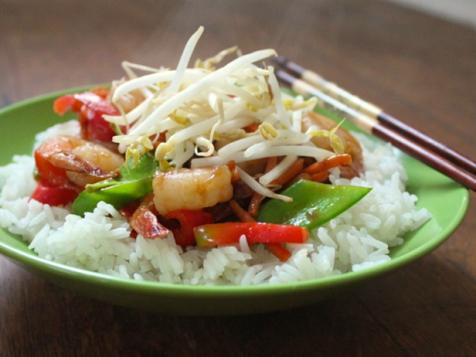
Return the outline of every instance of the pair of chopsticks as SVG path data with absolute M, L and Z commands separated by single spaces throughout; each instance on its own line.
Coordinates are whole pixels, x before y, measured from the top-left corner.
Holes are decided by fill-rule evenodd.
M 314 96 L 320 105 L 337 113 L 350 121 L 364 131 L 391 143 L 408 154 L 418 159 L 472 190 L 476 192 L 476 163 L 470 159 L 423 133 L 386 113 L 376 105 L 367 102 L 343 89 L 314 72 L 305 68 L 281 56 L 273 59 L 279 68 L 276 72 L 278 80 L 298 93 L 305 96 Z

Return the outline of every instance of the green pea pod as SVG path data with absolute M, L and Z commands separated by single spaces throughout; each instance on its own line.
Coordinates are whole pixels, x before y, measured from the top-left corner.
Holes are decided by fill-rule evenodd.
M 121 166 L 120 171 L 120 175 L 121 179 L 126 180 L 132 180 L 141 179 L 145 177 L 151 177 L 155 172 L 157 168 L 157 164 L 152 154 L 145 154 L 137 160 L 130 158 Z
M 353 186 L 338 186 L 327 184 L 317 183 L 312 181 L 300 180 L 285 190 L 280 193 L 290 197 L 294 200 L 288 203 L 276 199 L 272 199 L 263 204 L 259 214 L 258 221 L 272 223 L 296 225 L 311 229 L 315 228 L 325 223 L 334 218 L 352 206 L 364 197 L 372 188 Z
M 116 208 L 120 208 L 126 205 L 130 202 L 140 199 L 148 194 L 152 191 L 152 180 L 156 167 L 154 158 L 147 154 L 142 157 L 136 162 L 128 160 L 120 169 L 120 175 L 119 179 L 101 181 L 95 184 L 87 185 L 85 190 L 77 197 L 72 206 L 72 212 L 78 215 L 82 215 L 86 212 L 93 211 L 97 204 L 101 201 L 111 204 Z
M 82 215 L 86 212 L 92 211 L 101 200 L 112 205 L 116 208 L 120 208 L 126 205 L 130 202 L 137 200 L 145 196 L 152 191 L 152 178 L 143 178 L 143 179 L 124 181 L 115 181 L 106 187 L 95 191 L 90 191 L 86 190 L 80 193 L 80 194 L 73 203 L 72 208 L 72 212 L 78 215 Z

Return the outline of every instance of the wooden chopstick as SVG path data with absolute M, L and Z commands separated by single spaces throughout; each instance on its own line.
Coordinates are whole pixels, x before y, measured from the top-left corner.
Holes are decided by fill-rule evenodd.
M 315 97 L 320 105 L 339 114 L 353 123 L 367 133 L 372 134 L 389 142 L 403 151 L 450 177 L 473 191 L 476 191 L 476 177 L 461 167 L 432 151 L 406 137 L 394 130 L 384 125 L 378 120 L 352 108 L 332 97 L 324 93 L 308 83 L 291 75 L 283 70 L 276 70 L 276 76 L 280 82 L 290 87 L 296 92 L 303 95 Z
M 467 157 L 420 131 L 392 116 L 384 112 L 381 108 L 358 97 L 327 80 L 317 73 L 304 68 L 298 64 L 284 57 L 280 56 L 274 59 L 274 62 L 284 69 L 300 79 L 314 86 L 326 94 L 338 100 L 347 106 L 353 109 L 379 121 L 383 125 L 395 130 L 411 140 L 419 143 L 458 166 L 459 166 L 471 173 L 476 175 L 476 163 Z

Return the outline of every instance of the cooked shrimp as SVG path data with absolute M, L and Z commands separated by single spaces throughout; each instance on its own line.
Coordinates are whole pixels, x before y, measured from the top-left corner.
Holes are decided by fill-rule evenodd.
M 183 209 L 195 210 L 214 206 L 218 203 L 228 201 L 233 197 L 232 174 L 227 165 L 209 168 L 183 169 L 163 173 L 159 173 L 154 177 L 153 182 L 154 203 L 157 210 L 160 214 L 164 215 L 172 211 Z
M 117 169 L 122 165 L 124 160 L 121 156 L 102 146 L 101 145 L 89 142 L 86 142 L 72 149 L 72 154 L 84 161 L 89 163 L 90 165 L 100 169 L 104 172 L 111 172 Z
M 118 169 L 123 163 L 123 157 L 98 144 L 92 143 L 76 137 L 70 136 L 59 136 L 45 141 L 35 152 L 35 158 L 40 177 L 47 182 L 53 185 L 63 184 L 69 181 L 83 188 L 87 184 L 96 182 L 114 176 Z
M 344 141 L 345 147 L 344 152 L 352 156 L 352 164 L 349 166 L 341 167 L 340 169 L 342 177 L 351 178 L 357 176 L 363 169 L 363 160 L 362 149 L 357 139 L 345 129 L 341 127 L 335 133 Z M 331 130 L 337 126 L 336 122 L 324 116 L 312 112 L 303 118 L 303 129 L 306 130 L 313 125 L 317 125 L 320 129 L 327 130 Z M 320 137 L 314 137 L 312 140 L 315 145 L 328 150 L 332 150 L 330 143 L 328 138 Z

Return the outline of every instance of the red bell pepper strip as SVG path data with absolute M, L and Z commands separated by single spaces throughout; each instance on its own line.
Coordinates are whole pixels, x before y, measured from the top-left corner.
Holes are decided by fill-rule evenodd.
M 244 210 L 235 200 L 230 200 L 229 204 L 235 215 L 239 218 L 241 222 L 256 222 L 255 220 L 249 212 Z M 287 261 L 291 255 L 291 254 L 282 244 L 274 243 L 272 244 L 266 244 L 266 246 L 270 252 L 282 261 Z M 258 195 L 262 198 L 264 196 Z
M 241 236 L 244 235 L 247 237 L 248 244 L 256 244 L 260 243 L 265 244 L 300 243 L 307 241 L 309 233 L 305 228 L 296 226 L 264 223 L 256 222 L 245 222 L 237 223 L 232 222 L 228 223 L 209 224 L 197 227 L 193 230 L 198 247 L 209 248 L 227 245 L 237 244 Z
M 95 140 L 109 142 L 115 134 L 108 122 L 103 119 L 103 115 L 115 115 L 119 114 L 118 110 L 106 99 L 104 89 L 99 89 L 94 92 L 87 92 L 78 94 L 62 96 L 56 99 L 53 105 L 53 109 L 56 114 L 63 115 L 70 110 L 79 114 L 79 118 L 82 136 L 87 140 Z
M 53 110 L 56 114 L 60 115 L 64 115 L 67 111 L 79 112 L 81 108 L 82 104 L 78 99 L 77 101 L 73 95 L 66 95 L 58 98 L 54 101 L 53 106 Z
M 177 244 L 183 247 L 189 246 L 195 244 L 194 228 L 198 226 L 206 225 L 212 223 L 213 219 L 212 215 L 207 212 L 200 210 L 178 210 L 167 213 L 165 216 L 168 219 L 173 219 L 178 220 L 180 225 L 178 228 L 172 229 Z
M 66 205 L 74 201 L 74 199 L 79 195 L 79 190 L 75 187 L 70 186 L 66 185 L 60 186 L 49 186 L 41 182 L 38 182 L 37 186 L 31 197 L 33 199 L 45 204 L 50 204 L 48 205 L 55 206 Z
M 101 99 L 106 100 L 109 94 L 109 89 L 105 88 L 99 87 L 86 92 L 70 95 L 65 95 L 57 98 L 53 105 L 53 109 L 55 113 L 59 115 L 64 115 L 67 111 L 79 112 L 83 104 L 90 102 L 99 102 Z

